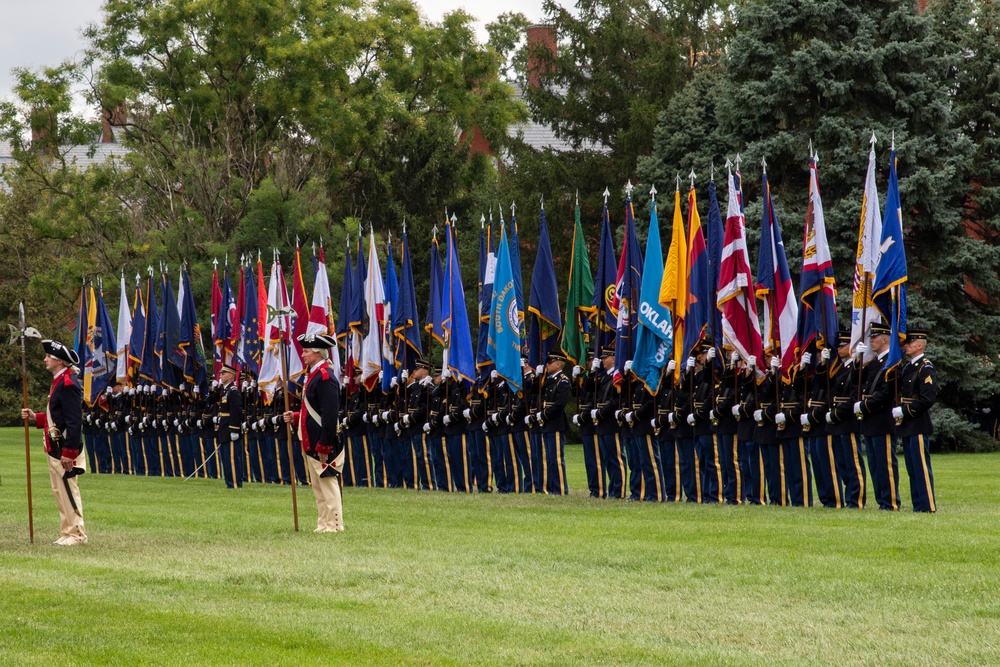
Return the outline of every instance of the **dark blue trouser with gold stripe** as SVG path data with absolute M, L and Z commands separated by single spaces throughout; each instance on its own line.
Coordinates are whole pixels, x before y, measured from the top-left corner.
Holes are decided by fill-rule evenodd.
M 511 438 L 514 442 L 519 475 L 521 480 L 521 493 L 535 493 L 534 478 L 532 465 L 533 451 L 531 440 L 526 432 L 522 430 L 514 430 L 511 434 Z
M 343 480 L 345 484 L 358 487 L 369 487 L 373 486 L 372 463 L 367 434 L 355 434 L 347 437 L 347 450 L 345 454 L 345 474 Z
M 608 477 L 606 498 L 623 499 L 627 497 L 626 481 L 627 473 L 627 463 L 620 434 L 616 432 L 597 436 L 601 460 Z
M 716 436 L 723 482 L 722 493 L 724 501 L 728 504 L 740 504 L 744 501 L 745 489 L 745 472 L 741 467 L 741 458 L 740 447 L 735 434 L 717 434 Z
M 867 475 L 863 460 L 859 436 L 855 433 L 849 433 L 830 436 L 833 443 L 835 460 L 840 477 L 844 484 L 843 507 L 863 510 L 867 497 L 866 491 Z
M 472 471 L 470 466 L 467 433 L 446 435 L 446 445 L 448 464 L 450 471 L 453 491 L 466 493 L 472 491 Z
M 703 499 L 699 472 L 700 468 L 694 437 L 677 438 L 677 450 L 682 486 L 687 502 L 701 503 Z
M 831 508 L 843 508 L 843 485 L 836 463 L 833 436 L 827 435 L 820 435 L 806 438 L 807 448 L 810 454 L 815 481 L 818 502 L 824 507 Z
M 695 445 L 699 466 L 698 473 L 703 503 L 723 503 L 723 488 L 721 458 L 715 434 L 703 434 L 695 436 Z
M 521 481 L 517 466 L 515 446 L 511 433 L 499 435 L 490 435 L 489 439 L 492 450 L 492 460 L 494 464 L 493 469 L 498 493 L 518 493 L 521 489 Z
M 593 433 L 581 434 L 585 467 L 587 478 L 588 490 L 590 497 L 603 498 L 607 497 L 607 489 L 597 436 Z
M 640 475 L 640 486 L 638 498 L 644 501 L 653 502 L 663 502 L 665 498 L 663 491 L 662 474 L 662 468 L 658 448 L 655 443 L 652 435 L 639 435 L 632 437 L 632 449 L 637 457 L 636 466 Z
M 542 466 L 546 492 L 551 495 L 567 495 L 569 490 L 566 478 L 564 455 L 564 434 L 559 432 L 539 434 L 543 444 L 544 456 Z
M 412 474 L 415 488 L 422 490 L 434 490 L 434 478 L 431 453 L 428 439 L 422 431 L 410 436 L 410 454 L 406 458 L 407 464 L 413 467 Z
M 812 478 L 810 460 L 803 437 L 782 439 L 783 458 L 788 501 L 792 506 L 801 507 L 811 507 L 813 503 Z
M 763 460 L 768 500 L 768 504 L 784 506 L 788 504 L 785 471 L 784 451 L 781 444 L 762 444 L 760 447 Z
M 661 476 L 664 502 L 676 502 L 682 499 L 682 484 L 676 439 L 672 438 L 658 438 L 656 442 L 659 453 Z
M 902 438 L 902 444 L 905 464 L 909 478 L 911 494 L 911 500 L 914 512 L 936 512 L 936 501 L 934 491 L 934 479 L 930 456 L 930 438 L 926 435 L 915 435 Z
M 761 505 L 767 504 L 765 466 L 761 447 L 755 440 L 746 440 L 739 443 L 745 451 L 747 476 L 745 497 L 748 504 Z
M 898 460 L 895 453 L 896 439 L 894 435 L 883 434 L 864 437 L 875 498 L 880 510 L 893 511 L 898 511 L 900 506 Z
M 470 467 L 474 474 L 476 487 L 480 493 L 490 493 L 493 489 L 493 460 L 485 432 L 480 428 L 470 428 L 468 432 Z

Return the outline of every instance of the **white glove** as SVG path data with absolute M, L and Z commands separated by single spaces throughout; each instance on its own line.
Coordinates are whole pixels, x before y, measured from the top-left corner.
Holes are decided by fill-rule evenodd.
M 424 386 L 428 386 L 432 384 L 433 380 L 430 376 L 427 376 L 421 380 L 420 384 Z
M 410 416 L 408 414 L 404 414 L 403 416 L 402 414 L 402 422 L 405 426 L 409 426 L 411 422 Z
M 600 366 L 600 360 L 596 358 L 592 360 L 591 365 L 591 370 L 594 371 L 598 370 Z
M 991 408 L 989 407 L 986 407 L 982 408 L 982 413 L 985 414 L 990 414 L 991 412 Z
M 369 417 L 368 413 L 363 413 L 363 414 L 362 418 L 364 423 L 368 423 L 369 421 Z
M 708 350 L 706 354 L 706 359 L 709 360 L 713 360 L 716 356 L 716 350 L 714 346 L 713 346 L 708 349 Z
M 213 424 L 214 424 L 218 425 L 220 422 L 220 418 L 217 416 L 213 416 L 212 420 Z
M 199 428 L 203 428 L 203 423 L 201 419 L 198 419 L 196 422 L 196 426 Z
M 822 362 L 826 362 L 830 360 L 831 356 L 830 348 L 824 348 L 820 354 L 820 358 Z
M 524 424 L 529 426 L 531 425 L 532 415 L 526 415 L 524 418 Z
M 801 415 L 800 416 L 800 425 L 804 427 L 809 425 L 809 418 L 807 414 L 803 414 Z
M 451 378 L 451 372 L 449 368 L 445 367 L 442 371 L 441 375 L 443 379 L 447 379 Z
M 542 375 L 544 372 L 544 365 L 539 364 L 541 365 L 536 366 L 535 371 L 536 375 Z
M 341 387 L 345 387 L 349 384 L 350 380 L 350 379 L 347 375 L 343 375 L 341 378 Z
M 689 356 L 685 363 L 685 368 L 689 371 L 695 368 L 696 362 L 694 357 Z
M 619 409 L 615 411 L 615 417 L 616 421 L 621 421 L 623 415 L 625 411 L 620 409 Z
M 161 425 L 163 428 L 167 428 L 168 424 L 168 422 L 166 419 L 162 419 L 164 420 L 161 420 Z
M 407 369 L 403 369 L 401 373 L 401 379 L 405 381 L 409 376 L 409 372 Z
M 401 432 L 400 423 L 396 421 L 393 425 L 393 428 L 398 436 Z
M 246 391 L 249 387 L 249 383 L 245 380 L 241 382 L 241 391 Z
M 710 409 L 709 415 L 709 419 L 714 421 L 716 418 L 716 414 L 714 409 Z
M 445 414 L 447 415 L 444 415 L 443 420 L 444 425 L 450 425 L 452 421 L 450 415 Z
M 509 426 L 513 426 L 514 424 L 514 419 L 512 415 L 509 414 L 504 417 L 505 423 Z
M 731 354 L 730 359 L 731 365 L 735 365 L 739 362 L 740 358 L 739 352 L 735 351 L 734 350 Z
M 379 381 L 383 380 L 384 376 L 384 371 L 382 371 L 380 370 L 378 374 L 378 379 Z
M 686 418 L 687 423 L 692 426 L 695 425 L 696 421 L 696 417 L 693 413 L 689 413 Z
M 763 415 L 763 411 L 760 409 L 758 409 L 754 411 L 753 415 L 756 422 L 761 422 L 762 420 Z
M 903 411 L 901 406 L 897 406 L 892 409 L 892 416 L 896 419 L 903 419 Z
M 747 366 L 750 368 L 755 368 L 757 364 L 757 359 L 755 355 L 751 355 L 747 360 Z
M 572 418 L 572 420 L 573 424 L 579 426 L 579 415 L 574 414 Z
M 740 413 L 741 406 L 739 405 L 734 405 L 731 410 L 733 416 L 735 417 L 739 417 Z
M 380 419 L 387 422 L 389 418 L 389 411 L 382 411 L 380 415 Z
M 126 424 L 130 424 L 131 423 L 131 419 L 130 415 L 126 415 L 125 418 L 125 422 Z
M 278 425 L 281 420 L 281 418 L 277 415 L 273 417 L 272 416 L 271 421 L 272 425 Z M 342 420 L 344 426 L 348 425 L 346 424 L 347 420 L 346 418 Z
M 541 423 L 543 420 L 543 413 L 540 411 L 535 414 L 535 418 L 538 423 Z
M 105 393 L 110 394 L 112 394 L 112 388 L 111 386 L 107 386 L 105 390 Z
M 170 391 L 171 390 L 167 387 L 164 387 L 162 390 L 162 395 L 164 396 L 168 396 Z
M 775 416 L 775 423 L 781 425 L 786 423 L 786 417 L 784 413 L 778 412 Z
M 572 372 L 572 376 L 574 379 L 576 378 L 582 373 L 583 369 L 582 367 L 578 365 L 574 365 Z
M 487 432 L 489 428 L 489 423 L 490 422 L 484 421 L 482 425 L 482 430 L 485 432 Z
M 185 391 L 186 387 L 186 384 L 184 383 L 180 383 L 179 386 L 179 391 Z
M 671 412 L 667 414 L 668 420 L 669 424 L 675 424 L 675 412 Z
M 426 433 L 430 432 L 431 428 L 430 424 L 426 423 L 422 426 L 422 431 Z
M 800 368 L 804 369 L 810 365 L 812 361 L 812 355 L 809 351 L 805 353 L 803 353 L 800 362 Z
M 656 419 L 654 418 L 650 420 L 651 428 L 652 426 L 655 430 L 657 427 Z
M 634 412 L 630 411 L 625 414 L 625 418 L 626 422 L 630 425 L 634 425 Z
M 630 372 L 633 366 L 633 361 L 631 360 L 626 360 L 623 367 L 625 372 Z
M 771 368 L 776 370 L 780 368 L 781 364 L 781 360 L 778 355 L 774 355 L 771 359 L 770 364 Z
M 598 410 L 593 408 L 590 412 L 591 418 L 592 421 L 597 422 L 598 420 Z
M 825 420 L 827 424 L 833 424 L 832 418 L 832 414 L 828 411 L 825 416 Z
M 195 395 L 199 395 L 200 393 L 200 388 L 198 385 L 194 385 L 193 388 L 193 392 Z
M 490 376 L 491 380 L 496 380 L 499 376 L 498 371 L 494 369 L 490 372 Z
M 240 436 L 236 433 L 231 433 L 230 436 L 230 440 L 234 442 L 238 440 Z
M 667 367 L 667 371 L 669 372 L 673 372 L 676 368 L 676 361 L 672 359 L 668 362 Z
M 863 343 L 859 343 L 855 349 L 855 355 L 862 355 L 867 353 L 868 349 L 867 345 Z
M 396 377 L 395 376 L 391 378 L 390 383 L 390 388 L 394 388 L 398 386 L 398 381 Z
M 178 419 L 174 419 L 173 422 L 174 427 L 179 426 L 179 421 Z
M 854 405 L 853 409 L 856 415 L 857 414 L 861 413 L 861 402 L 859 401 L 860 402 L 855 402 Z
M 261 419 L 258 424 L 259 428 L 263 429 L 265 427 L 266 421 L 265 419 Z
M 463 416 L 466 420 L 470 420 L 471 418 L 471 413 L 469 408 L 467 408 L 462 411 Z

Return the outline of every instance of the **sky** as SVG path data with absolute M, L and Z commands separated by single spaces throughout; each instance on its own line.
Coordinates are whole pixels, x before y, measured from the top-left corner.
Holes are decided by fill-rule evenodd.
M 11 70 L 18 67 L 36 70 L 45 66 L 55 66 L 66 60 L 79 60 L 85 45 L 82 33 L 86 25 L 100 20 L 102 0 L 0 0 L 5 19 L 0 22 L 0 99 L 11 99 L 14 80 Z M 416 0 L 427 18 L 434 21 L 440 20 L 444 13 L 460 8 L 479 19 L 480 40 L 485 40 L 484 26 L 502 12 L 522 12 L 532 21 L 542 20 L 541 0 L 506 0 L 502 3 L 462 0 Z M 563 1 L 563 5 L 572 5 L 571 1 Z

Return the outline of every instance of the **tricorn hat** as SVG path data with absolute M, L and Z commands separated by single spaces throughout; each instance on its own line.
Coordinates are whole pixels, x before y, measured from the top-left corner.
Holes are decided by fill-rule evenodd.
M 77 352 L 57 341 L 46 339 L 42 341 L 43 349 L 47 355 L 63 361 L 69 365 L 79 365 L 79 356 Z
M 297 336 L 297 340 L 303 349 L 330 349 L 336 345 L 335 337 L 325 334 L 307 334 Z

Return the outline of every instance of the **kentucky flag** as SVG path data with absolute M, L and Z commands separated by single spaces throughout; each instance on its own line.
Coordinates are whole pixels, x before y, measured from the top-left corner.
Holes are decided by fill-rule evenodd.
M 873 291 L 873 300 L 883 318 L 890 324 L 891 330 L 889 349 L 884 368 L 886 372 L 898 365 L 902 358 L 901 342 L 906 339 L 907 327 L 906 284 L 908 279 L 907 266 L 903 241 L 901 207 L 898 184 L 896 152 L 893 148 L 890 158 L 890 169 L 882 231 L 879 262 L 876 270 Z
M 487 349 L 489 358 L 495 363 L 498 374 L 506 380 L 514 392 L 521 391 L 522 381 L 519 327 L 520 327 L 520 309 L 518 302 L 505 226 L 501 223 L 500 243 L 497 255 L 491 303 Z

